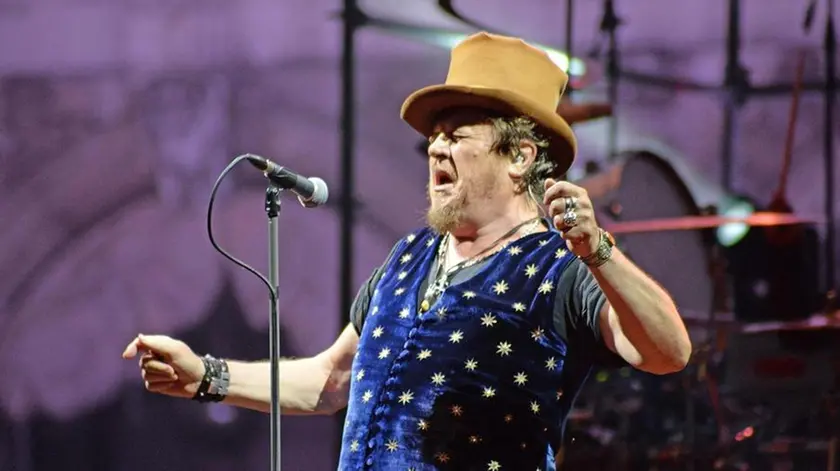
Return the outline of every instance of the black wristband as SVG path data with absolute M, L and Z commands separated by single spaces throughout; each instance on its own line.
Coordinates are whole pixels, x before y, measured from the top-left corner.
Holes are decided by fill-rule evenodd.
M 214 358 L 208 354 L 201 358 L 205 368 L 205 372 L 196 394 L 192 397 L 199 403 L 222 402 L 227 395 L 230 377 L 228 366 L 225 360 Z

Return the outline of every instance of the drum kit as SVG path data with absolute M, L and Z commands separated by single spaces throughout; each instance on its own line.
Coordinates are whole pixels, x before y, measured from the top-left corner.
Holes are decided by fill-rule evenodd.
M 628 368 L 597 372 L 585 388 L 569 418 L 569 437 L 563 458 L 571 469 L 576 469 L 573 463 L 586 464 L 586 469 L 769 469 L 781 458 L 788 460 L 797 452 L 834 456 L 835 427 L 825 421 L 834 415 L 834 391 L 840 382 L 840 354 L 830 347 L 840 339 L 840 311 L 834 310 L 832 295 L 827 296 L 825 311 L 808 317 L 743 323 L 729 308 L 725 248 L 715 239 L 715 231 L 736 224 L 754 231 L 808 230 L 822 223 L 821 218 L 803 217 L 786 212 L 758 212 L 737 216 L 711 214 L 698 206 L 685 178 L 667 159 L 646 151 L 622 153 L 604 169 L 597 169 L 574 182 L 588 190 L 600 223 L 615 236 L 622 251 L 668 290 L 679 307 L 694 343 L 694 356 L 685 372 L 663 376 L 648 375 Z M 587 120 L 610 115 L 609 106 L 578 104 L 560 111 Z M 593 462 L 599 462 L 604 468 L 593 468 Z M 799 440 L 781 437 L 795 435 Z

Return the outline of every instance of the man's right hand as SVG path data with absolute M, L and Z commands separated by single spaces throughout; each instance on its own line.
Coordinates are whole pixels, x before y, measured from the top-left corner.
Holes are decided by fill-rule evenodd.
M 139 334 L 126 348 L 122 355 L 126 359 L 136 358 L 139 354 L 139 364 L 146 389 L 150 391 L 171 396 L 185 398 L 192 398 L 196 392 L 205 372 L 204 365 L 200 357 L 193 352 L 185 343 L 167 336 Z

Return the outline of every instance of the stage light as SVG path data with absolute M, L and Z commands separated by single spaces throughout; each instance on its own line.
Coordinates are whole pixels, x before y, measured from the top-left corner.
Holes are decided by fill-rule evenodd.
M 740 242 L 746 236 L 751 227 L 744 223 L 731 223 L 723 225 L 716 230 L 716 237 L 720 245 L 724 247 L 731 247 Z M 755 207 L 752 203 L 745 199 L 734 197 L 728 197 L 720 203 L 719 212 L 721 216 L 736 218 L 746 217 L 755 213 Z

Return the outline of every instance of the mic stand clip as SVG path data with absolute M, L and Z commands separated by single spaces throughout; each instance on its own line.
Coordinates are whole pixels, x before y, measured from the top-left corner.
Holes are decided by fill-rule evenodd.
M 268 280 L 271 286 L 269 309 L 270 330 L 269 335 L 270 376 L 271 392 L 270 417 L 271 425 L 270 429 L 271 471 L 280 471 L 281 454 L 280 437 L 281 413 L 279 401 L 279 385 L 280 331 L 278 311 L 279 283 L 279 241 L 278 218 L 281 208 L 280 194 L 284 190 L 271 182 L 265 191 L 265 209 L 268 220 L 268 244 L 269 266 Z

